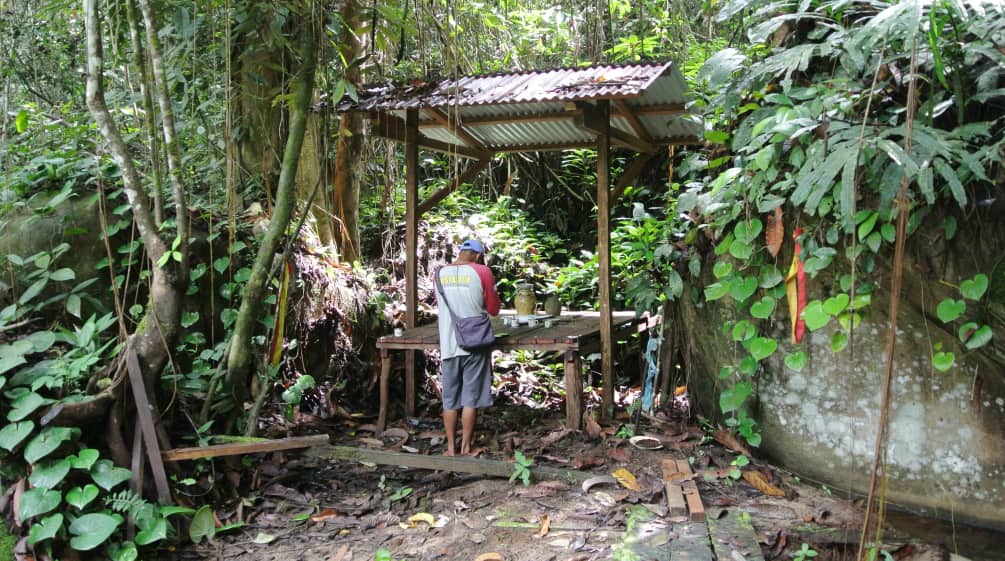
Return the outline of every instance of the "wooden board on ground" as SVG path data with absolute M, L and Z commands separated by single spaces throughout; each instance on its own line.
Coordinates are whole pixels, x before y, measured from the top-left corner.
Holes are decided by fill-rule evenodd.
M 712 547 L 718 559 L 722 560 L 743 559 L 747 561 L 764 561 L 755 531 L 752 524 L 750 513 L 738 510 L 729 510 L 718 516 L 708 517 L 708 525 Z
M 500 477 L 508 477 L 514 472 L 514 464 L 509 462 L 456 456 L 452 457 L 415 454 L 344 446 L 317 446 L 305 452 L 309 456 L 333 460 L 366 462 L 415 468 L 458 472 Z M 536 481 L 555 480 L 579 483 L 597 475 L 592 473 L 574 470 L 535 465 L 530 467 L 532 479 Z
M 625 531 L 620 540 L 614 546 L 612 559 L 653 560 L 665 560 L 669 558 L 670 552 L 670 543 L 673 538 L 668 522 L 641 505 L 633 505 L 626 510 L 627 519 Z
M 697 486 L 693 478 L 694 474 L 688 461 L 686 460 L 676 460 L 678 471 L 684 473 L 689 479 L 681 485 L 683 494 L 689 510 L 691 520 L 697 522 L 704 521 L 706 517 L 704 507 L 701 501 Z
M 709 541 L 708 526 L 703 522 L 686 522 L 672 526 L 672 530 L 676 537 L 670 541 L 670 561 L 712 561 L 713 557 Z M 730 558 L 720 558 L 720 560 L 725 559 L 729 561 L 734 561 Z
M 180 448 L 164 451 L 162 456 L 165 461 L 175 461 L 202 458 L 270 452 L 284 450 L 311 447 L 329 443 L 329 438 L 327 434 L 269 440 L 260 440 L 249 442 L 242 442 L 200 447 Z
M 663 481 L 668 504 L 669 512 L 669 516 L 687 516 L 687 506 L 683 492 L 681 481 L 683 477 L 677 467 L 676 460 L 669 458 L 663 458 L 662 463 Z

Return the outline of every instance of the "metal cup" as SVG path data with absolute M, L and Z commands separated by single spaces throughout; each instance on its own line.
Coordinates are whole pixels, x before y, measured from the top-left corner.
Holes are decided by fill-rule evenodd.
M 533 327 L 537 327 L 538 324 L 538 320 L 534 318 L 529 318 L 527 321 L 527 326 L 533 328 Z
M 549 328 L 553 327 L 554 323 L 552 319 L 545 319 L 543 323 L 545 328 Z
M 401 328 L 395 328 L 394 331 L 394 336 L 399 337 L 403 335 L 403 329 Z

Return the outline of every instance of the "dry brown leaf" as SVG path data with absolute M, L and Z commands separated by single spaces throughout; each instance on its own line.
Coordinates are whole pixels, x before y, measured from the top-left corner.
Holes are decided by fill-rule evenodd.
M 550 519 L 546 514 L 541 517 L 540 529 L 538 533 L 538 537 L 543 537 L 547 535 L 550 527 Z
M 623 486 L 628 489 L 635 491 L 640 491 L 641 489 L 634 475 L 626 468 L 619 468 L 612 473 L 612 476 Z
M 598 456 L 589 456 L 577 455 L 572 461 L 572 467 L 576 469 L 583 469 L 603 465 L 606 463 L 606 459 Z
M 351 550 L 349 544 L 343 544 L 336 552 L 334 556 L 330 561 L 351 561 L 353 555 Z
M 584 412 L 583 417 L 584 427 L 588 435 L 593 438 L 600 438 L 603 433 L 603 429 L 592 416 L 588 412 Z
M 378 439 L 365 437 L 358 438 L 359 442 L 369 447 L 380 448 L 384 448 L 384 442 Z
M 325 509 L 314 515 L 310 517 L 311 521 L 316 522 L 322 522 L 328 519 L 338 517 L 344 515 L 338 511 L 334 509 L 330 509 Z
M 765 236 L 766 246 L 771 256 L 777 256 L 780 250 L 784 236 L 784 228 L 783 213 L 781 207 L 776 207 L 773 213 L 768 216 L 766 221 Z
M 675 397 L 678 397 L 682 395 L 687 392 L 687 386 L 685 385 L 681 385 L 683 386 L 679 386 L 675 387 L 674 394 Z
M 773 485 L 768 481 L 760 471 L 752 470 L 743 470 L 742 475 L 743 479 L 761 492 L 766 495 L 777 497 L 785 496 L 785 492 Z
M 629 463 L 631 460 L 631 454 L 627 449 L 623 448 L 615 448 L 608 451 L 608 456 L 617 462 L 622 463 Z
M 554 444 L 572 432 L 568 429 L 562 429 L 551 432 L 539 441 L 539 446 L 542 448 L 546 448 Z
M 356 430 L 359 432 L 376 432 L 377 428 L 375 424 L 364 424 L 357 427 Z
M 478 556 L 474 561 L 503 561 L 503 558 L 501 554 L 494 552 L 487 552 L 489 553 L 484 553 Z
M 381 437 L 394 438 L 409 438 L 409 432 L 404 429 L 396 427 L 386 429 L 383 433 Z
M 735 452 L 751 457 L 752 455 L 749 449 L 736 438 L 730 431 L 723 429 L 715 430 L 712 435 L 714 439 L 725 447 Z

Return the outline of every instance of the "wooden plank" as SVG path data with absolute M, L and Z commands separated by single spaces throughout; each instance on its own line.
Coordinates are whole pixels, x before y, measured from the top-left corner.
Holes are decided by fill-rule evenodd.
M 669 458 L 663 458 L 662 463 L 663 481 L 669 509 L 669 516 L 687 516 L 687 507 L 681 484 L 678 482 L 671 482 L 682 478 L 674 475 L 680 473 L 676 464 L 676 460 Z
M 582 409 L 583 405 L 582 392 L 583 387 L 581 369 L 581 358 L 578 352 L 570 350 L 565 353 L 564 382 L 566 393 L 566 425 L 568 429 L 578 430 L 582 429 Z
M 601 343 L 602 397 L 601 419 L 608 419 L 613 416 L 614 402 L 613 392 L 614 388 L 613 331 L 611 283 L 611 275 L 609 181 L 609 164 L 610 148 L 609 123 L 610 106 L 608 101 L 599 101 L 597 105 L 603 124 L 597 139 L 597 172 L 598 238 L 597 250 L 599 274 L 599 328 Z
M 718 559 L 722 560 L 743 559 L 747 561 L 764 561 L 756 533 L 753 527 L 750 514 L 744 511 L 731 509 L 726 511 L 719 517 L 708 517 L 708 523 L 711 545 Z
M 704 507 L 701 501 L 697 485 L 692 478 L 682 484 L 682 489 L 690 514 L 690 520 L 698 522 L 705 521 L 706 515 Z M 679 471 L 691 476 L 693 472 L 689 463 L 687 460 L 677 460 L 676 463 Z
M 131 346 L 126 349 L 126 364 L 137 413 L 139 429 L 142 433 L 142 437 L 158 495 L 158 499 L 165 504 L 170 504 L 172 500 L 171 494 L 163 464 L 152 414 L 137 356 Z
M 672 531 L 677 537 L 670 542 L 670 561 L 713 561 L 712 551 L 709 541 L 708 527 L 705 523 L 697 522 L 687 522 L 674 525 Z M 728 558 L 720 561 L 734 561 Z
M 389 402 L 389 380 L 392 363 L 391 355 L 389 350 L 385 348 L 380 348 L 381 364 L 381 369 L 379 383 L 379 411 L 377 425 L 378 436 L 386 427 Z
M 418 228 L 418 148 L 419 130 L 418 126 L 419 116 L 418 110 L 413 108 L 406 111 L 405 127 L 406 183 L 406 283 L 405 287 L 406 297 L 406 309 L 405 328 L 412 328 L 416 327 L 418 294 L 417 274 Z M 405 351 L 405 402 L 406 414 L 414 416 L 415 402 L 415 352 Z
M 625 532 L 613 546 L 613 554 L 608 558 L 618 560 L 635 560 L 639 561 L 658 560 L 664 560 L 669 558 L 671 537 L 667 522 L 641 505 L 634 505 L 626 508 Z
M 326 434 L 250 442 L 230 443 L 218 445 L 172 449 L 163 452 L 163 459 L 167 461 L 174 461 L 226 456 L 252 454 L 317 446 L 329 443 L 329 436 Z
M 304 453 L 309 456 L 331 460 L 365 462 L 414 468 L 447 471 L 508 478 L 513 472 L 514 463 L 501 461 L 458 456 L 426 455 L 387 451 L 385 450 L 329 445 L 313 447 Z M 536 481 L 551 480 L 579 483 L 597 475 L 592 473 L 574 470 L 535 465 L 530 468 L 532 479 Z

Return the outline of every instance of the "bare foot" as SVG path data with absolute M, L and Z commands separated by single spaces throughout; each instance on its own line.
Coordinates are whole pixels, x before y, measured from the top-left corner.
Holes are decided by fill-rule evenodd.
M 456 455 L 454 451 L 452 450 L 448 450 L 444 451 L 444 456 L 447 456 L 452 457 Z

